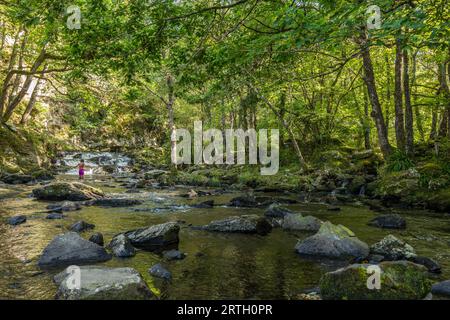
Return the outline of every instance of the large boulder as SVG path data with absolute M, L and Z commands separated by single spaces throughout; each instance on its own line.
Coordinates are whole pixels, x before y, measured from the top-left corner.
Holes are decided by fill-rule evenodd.
M 42 268 L 63 267 L 76 264 L 84 264 L 107 261 L 112 257 L 107 253 L 103 247 L 84 239 L 75 232 L 68 232 L 68 233 L 56 236 L 45 249 L 44 249 L 38 262 L 38 266 Z
M 416 254 L 413 248 L 408 244 L 392 235 L 388 235 L 380 241 L 374 244 L 370 248 L 371 254 L 376 254 L 384 256 L 385 260 L 409 260 L 415 258 Z
M 432 287 L 432 294 L 436 294 L 437 295 L 450 297 L 450 280 L 447 280 L 442 282 L 434 284 Z
M 405 229 L 406 227 L 406 220 L 398 214 L 384 214 L 386 215 L 381 215 L 376 217 L 369 222 L 368 225 L 380 228 L 393 229 Z
M 416 300 L 425 298 L 429 293 L 431 289 L 431 284 L 427 276 L 427 271 L 425 267 L 406 261 L 396 261 L 394 262 L 381 262 L 378 266 L 380 269 L 380 289 L 374 288 L 370 290 L 368 284 L 372 284 L 376 276 L 374 269 L 367 269 L 370 267 L 375 267 L 368 264 L 354 264 L 336 271 L 327 273 L 320 279 L 320 292 L 323 299 L 334 300 L 390 300 L 399 299 L 403 300 L 412 299 Z
M 123 234 L 120 234 L 115 237 L 112 240 L 108 246 L 116 257 L 122 257 L 120 258 L 130 257 L 134 256 L 136 254 L 136 250 L 135 249 L 132 245 L 129 239 Z
M 178 224 L 173 222 L 169 222 L 167 223 L 161 224 L 139 229 L 126 232 L 125 235 L 131 242 L 132 245 L 138 248 L 153 251 L 158 251 L 179 243 L 179 232 L 180 228 Z
M 245 233 L 265 235 L 269 233 L 272 229 L 272 225 L 263 217 L 256 215 L 245 215 L 241 216 L 234 216 L 230 217 L 220 220 L 213 221 L 206 225 L 199 228 L 207 231 L 219 232 L 232 233 Z
M 322 257 L 334 259 L 342 259 L 366 257 L 369 253 L 369 248 L 367 244 L 358 239 L 352 231 L 341 225 L 334 225 L 329 222 L 325 222 L 319 229 L 318 233 L 299 242 L 295 248 L 298 254 L 316 257 Z
M 310 216 L 303 217 L 301 214 L 289 214 L 284 217 L 282 224 L 282 228 L 287 230 L 306 231 L 315 231 L 315 232 L 319 230 L 323 222 L 317 218 Z
M 67 200 L 72 201 L 83 201 L 102 198 L 104 197 L 104 193 L 100 190 L 81 183 L 75 182 L 71 183 L 65 182 L 56 182 L 33 190 L 33 196 L 40 200 L 61 201 Z
M 143 278 L 135 269 L 129 268 L 112 268 L 93 266 L 85 266 L 74 270 L 74 267 L 70 267 L 55 276 L 54 281 L 59 287 L 56 296 L 57 299 L 66 300 L 145 300 L 154 298 L 154 294 L 150 290 Z M 79 283 L 75 278 L 79 275 Z

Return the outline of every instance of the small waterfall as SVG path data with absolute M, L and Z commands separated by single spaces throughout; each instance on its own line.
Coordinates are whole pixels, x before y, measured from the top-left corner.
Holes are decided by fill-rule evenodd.
M 65 174 L 72 175 L 78 175 L 78 165 L 80 160 L 84 160 L 86 169 L 84 174 L 88 175 L 101 174 L 110 173 L 108 174 L 126 172 L 131 163 L 131 159 L 123 154 L 112 152 L 68 152 L 58 161 L 58 165 L 62 167 L 67 167 Z

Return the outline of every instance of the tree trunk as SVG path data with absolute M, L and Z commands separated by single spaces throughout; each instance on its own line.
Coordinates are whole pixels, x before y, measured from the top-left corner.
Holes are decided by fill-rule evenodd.
M 364 31 L 362 35 L 361 48 L 362 58 L 363 62 L 364 74 L 364 80 L 367 87 L 370 102 L 372 106 L 372 110 L 371 114 L 374 120 L 377 130 L 378 138 L 381 150 L 385 159 L 389 156 L 391 152 L 391 146 L 390 146 L 387 134 L 386 127 L 380 102 L 376 86 L 375 77 L 372 61 L 369 48 L 367 45 L 367 39 Z
M 385 106 L 385 117 L 386 131 L 386 135 L 389 136 L 390 113 L 391 90 L 391 67 L 389 62 L 389 58 L 388 54 L 385 55 L 386 71 L 387 84 L 386 93 L 386 100 L 387 102 Z
M 406 50 L 404 50 L 403 55 L 403 83 L 405 102 L 405 121 L 406 143 L 406 152 L 408 155 L 412 155 L 414 151 L 414 129 L 413 111 L 411 103 L 410 87 L 409 68 L 409 58 L 408 54 Z
M 172 136 L 176 129 L 175 125 L 174 116 L 174 101 L 175 103 L 174 88 L 173 77 L 169 74 L 166 79 L 168 90 L 168 100 L 166 106 L 168 110 L 169 127 L 170 131 L 171 148 L 171 152 L 175 152 L 173 151 L 176 150 L 176 141 L 172 139 Z M 175 168 L 178 167 L 174 163 Z
M 438 116 L 437 112 L 435 108 L 433 108 L 432 115 L 432 120 L 430 134 L 429 139 L 430 141 L 434 141 L 436 139 L 437 131 Z
M 368 150 L 372 149 L 371 145 L 370 136 L 370 126 L 368 122 L 369 116 L 369 105 L 368 96 L 366 90 L 362 90 L 364 91 L 364 118 L 363 123 L 364 137 L 365 149 Z
M 418 50 L 413 54 L 412 61 L 412 72 L 411 87 L 412 87 L 414 91 L 413 98 L 413 105 L 414 113 L 416 120 L 416 126 L 421 138 L 421 141 L 425 141 L 425 135 L 422 118 L 419 107 L 416 105 L 417 95 L 417 88 L 416 84 L 417 76 L 416 78 L 417 68 L 417 55 L 419 51 Z
M 21 119 L 20 124 L 25 125 L 27 122 L 34 107 L 37 100 L 37 97 L 41 87 L 42 82 L 42 78 L 38 78 L 37 82 L 35 86 L 31 95 L 31 97 L 26 109 L 23 114 Z M 46 70 L 47 66 L 43 69 Z
M 402 75 L 401 77 L 402 69 L 402 51 L 400 39 L 396 39 L 396 49 L 395 72 L 395 90 L 394 94 L 395 110 L 395 127 L 397 147 L 400 150 L 404 152 L 405 150 L 405 133 L 404 114 L 403 109 L 402 86 Z
M 439 67 L 439 80 L 440 86 L 439 93 L 443 98 L 445 111 L 443 113 L 439 131 L 439 137 L 445 137 L 450 135 L 450 131 L 449 129 L 450 125 L 449 121 L 450 117 L 450 89 L 447 80 L 446 67 L 445 63 L 441 63 Z

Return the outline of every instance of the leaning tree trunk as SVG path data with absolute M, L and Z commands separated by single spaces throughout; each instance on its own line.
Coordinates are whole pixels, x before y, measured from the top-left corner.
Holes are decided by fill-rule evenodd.
M 174 114 L 174 105 L 175 101 L 174 88 L 173 77 L 169 74 L 166 79 L 167 83 L 168 91 L 168 98 L 166 106 L 168 110 L 169 129 L 170 131 L 171 151 L 172 155 L 173 155 L 176 149 L 176 141 L 172 139 L 174 133 L 176 129 L 175 125 Z M 177 168 L 177 167 L 176 163 L 173 163 L 175 168 Z
M 37 97 L 39 93 L 41 86 L 42 82 L 42 78 L 38 78 L 37 82 L 34 88 L 27 106 L 26 109 L 23 114 L 20 122 L 23 126 L 24 125 L 26 124 L 29 118 L 37 100 Z M 44 71 L 45 71 L 47 67 L 44 67 Z
M 378 138 L 381 150 L 385 159 L 389 156 L 391 152 L 391 147 L 388 139 L 386 127 L 380 102 L 376 86 L 375 76 L 369 47 L 368 47 L 366 35 L 364 31 L 362 35 L 361 47 L 361 51 L 363 63 L 364 73 L 364 80 L 367 87 L 370 102 L 372 106 L 372 110 L 371 114 L 374 120 L 377 130 Z

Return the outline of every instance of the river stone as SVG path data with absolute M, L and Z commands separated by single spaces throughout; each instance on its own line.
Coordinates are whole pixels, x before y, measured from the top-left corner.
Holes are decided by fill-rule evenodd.
M 407 260 L 415 258 L 416 254 L 413 248 L 408 244 L 392 235 L 388 235 L 377 243 L 373 244 L 370 248 L 371 253 L 382 255 L 384 256 L 386 260 L 402 260 L 406 259 Z
M 428 270 L 429 272 L 438 274 L 441 273 L 441 266 L 437 262 L 430 258 L 421 256 L 416 256 L 409 260 L 412 262 L 425 266 Z
M 95 225 L 87 223 L 88 222 L 82 221 L 78 221 L 76 222 L 70 226 L 69 230 L 71 231 L 78 232 L 82 232 L 86 230 L 93 229 L 95 228 Z
M 427 272 L 426 268 L 408 261 L 390 261 L 388 262 L 382 262 L 378 265 L 381 270 L 380 281 L 380 290 L 375 289 L 370 290 L 367 285 L 369 276 L 374 275 L 374 271 L 367 269 L 372 265 L 366 264 L 354 264 L 344 268 L 323 275 L 319 284 L 322 298 L 328 300 L 407 300 L 415 300 L 424 299 L 429 293 L 431 289 L 431 283 L 427 277 Z
M 205 201 L 198 204 L 193 205 L 192 207 L 195 208 L 213 208 L 214 206 L 214 200 L 207 200 L 209 201 Z
M 47 208 L 48 209 L 53 212 L 63 212 L 76 211 L 81 209 L 82 208 L 81 204 L 69 201 L 66 201 L 58 203 L 48 205 Z
M 19 216 L 15 216 L 8 218 L 7 223 L 10 225 L 14 226 L 19 225 L 26 222 L 27 221 L 27 217 L 24 215 L 17 215 Z
M 255 199 L 253 196 L 246 195 L 248 196 L 241 196 L 231 199 L 229 205 L 233 207 L 255 207 L 259 205 L 259 204 Z
M 432 287 L 432 294 L 440 295 L 442 296 L 446 296 L 450 297 L 450 280 L 447 280 L 442 282 L 434 284 Z
M 300 214 L 289 214 L 284 217 L 282 224 L 282 228 L 287 230 L 308 231 L 318 231 L 323 223 L 322 221 L 312 216 L 308 216 L 304 217 Z
M 54 281 L 59 287 L 56 295 L 56 299 L 63 300 L 145 300 L 154 298 L 153 294 L 140 274 L 134 268 L 113 268 L 94 266 L 84 266 L 79 269 L 80 278 L 79 287 L 74 289 L 74 275 L 71 275 L 72 267 L 68 268 L 54 277 Z
M 265 211 L 265 215 L 266 217 L 275 218 L 284 218 L 286 215 L 291 214 L 295 214 L 294 212 L 275 203 L 276 204 L 271 204 L 267 210 Z
M 102 198 L 104 199 L 99 199 L 92 201 L 92 205 L 96 206 L 109 207 L 127 207 L 132 206 L 139 205 L 143 203 L 143 201 L 135 199 L 122 199 Z
M 150 274 L 155 277 L 161 278 L 166 280 L 170 280 L 172 277 L 172 275 L 170 271 L 169 271 L 160 264 L 158 263 L 150 268 L 149 271 Z
M 166 174 L 169 172 L 167 171 L 156 169 L 148 171 L 144 174 L 144 178 L 147 180 L 155 179 L 162 175 Z
M 95 233 L 89 238 L 89 242 L 90 241 L 98 245 L 103 247 L 104 245 L 104 238 L 102 234 L 103 233 Z
M 2 181 L 7 184 L 14 184 L 12 185 L 21 184 L 25 184 L 33 182 L 35 180 L 31 175 L 17 174 L 6 174 L 1 177 L 1 179 Z
M 180 250 L 176 250 L 172 249 L 174 250 L 164 251 L 163 253 L 163 257 L 168 260 L 170 261 L 173 260 L 181 260 L 185 258 L 186 256 L 186 254 L 182 252 L 178 251 Z
M 271 232 L 272 227 L 270 223 L 263 217 L 256 215 L 245 215 L 241 216 L 234 216 L 226 218 L 222 220 L 211 221 L 208 225 L 201 227 L 201 229 L 209 231 L 217 232 L 236 233 L 254 233 L 262 235 L 265 235 Z
M 369 249 L 368 245 L 357 238 L 351 230 L 341 225 L 334 225 L 329 222 L 325 222 L 316 234 L 301 241 L 299 241 L 295 248 L 297 252 L 302 255 L 331 258 L 332 259 L 342 259 L 366 257 L 369 253 Z
M 118 234 L 120 235 L 115 236 L 112 240 L 108 246 L 116 257 L 122 257 L 120 258 L 130 257 L 134 256 L 136 254 L 136 250 L 135 249 L 132 245 L 129 239 L 123 234 Z
M 75 182 L 70 183 L 66 182 L 55 182 L 57 183 L 52 183 L 43 187 L 35 189 L 32 192 L 34 197 L 40 200 L 59 201 L 69 200 L 70 201 L 85 201 L 89 200 L 103 198 L 105 194 L 100 190 L 81 183 Z
M 53 220 L 57 220 L 65 218 L 63 217 L 65 216 L 61 213 L 49 213 L 46 217 L 46 219 Z
M 106 252 L 104 248 L 87 240 L 84 239 L 75 232 L 68 232 L 68 233 L 56 236 L 44 250 L 38 262 L 38 266 L 42 268 L 61 267 L 77 264 L 84 264 L 107 261 L 112 257 Z
M 126 232 L 125 235 L 131 242 L 133 246 L 147 250 L 154 251 L 162 250 L 166 247 L 173 245 L 178 244 L 179 240 L 179 236 L 178 236 L 180 228 L 178 224 L 173 222 L 169 222 L 167 223 L 161 224 L 139 229 Z
M 393 229 L 405 229 L 406 227 L 406 221 L 404 218 L 397 214 L 384 214 L 386 215 L 381 215 L 375 218 L 368 223 L 369 226 L 372 226 L 380 228 Z

